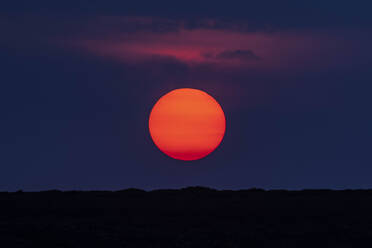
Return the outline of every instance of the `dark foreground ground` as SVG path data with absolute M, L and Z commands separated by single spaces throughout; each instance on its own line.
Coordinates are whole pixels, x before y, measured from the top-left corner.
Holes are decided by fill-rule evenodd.
M 326 190 L 312 191 L 264 191 L 260 190 L 220 191 L 197 187 L 178 190 L 163 190 L 147 192 L 133 189 L 114 192 L 66 192 L 52 191 L 33 193 L 0 193 L 0 248 L 31 247 L 131 247 L 135 248 L 150 247 L 204 247 L 219 247 L 223 248 L 236 247 L 312 247 L 372 247 L 372 191 L 330 191 Z

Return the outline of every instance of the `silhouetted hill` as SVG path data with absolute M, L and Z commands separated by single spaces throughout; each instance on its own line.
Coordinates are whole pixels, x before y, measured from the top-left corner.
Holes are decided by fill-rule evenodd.
M 178 190 L 163 190 L 145 191 L 137 189 L 129 189 L 118 191 L 61 191 L 55 190 L 40 192 L 25 192 L 19 191 L 14 193 L 0 192 L 0 247 L 138 247 L 224 247 L 301 247 L 370 247 L 372 243 L 372 190 L 346 190 L 342 191 L 322 190 L 307 190 L 297 191 L 252 189 L 235 191 L 227 190 L 220 191 L 203 187 L 191 187 Z

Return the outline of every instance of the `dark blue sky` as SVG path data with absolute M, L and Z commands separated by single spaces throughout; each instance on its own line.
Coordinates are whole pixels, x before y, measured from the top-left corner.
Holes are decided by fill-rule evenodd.
M 370 14 L 371 4 L 354 4 L 349 1 L 267 1 L 263 3 L 248 3 L 244 1 L 224 5 L 207 1 L 169 2 L 164 5 L 154 1 L 129 3 L 125 1 L 64 1 L 58 4 L 51 1 L 10 1 L 0 7 L 0 101 L 1 105 L 0 128 L 0 191 L 63 189 L 119 189 L 133 187 L 146 189 L 163 188 L 177 188 L 194 185 L 233 189 L 257 187 L 271 189 L 333 188 L 371 188 L 372 160 L 371 156 L 372 138 L 371 92 L 372 88 L 372 18 Z M 220 147 L 207 158 L 190 163 L 174 160 L 161 153 L 152 142 L 147 127 L 148 117 L 153 105 L 159 97 L 173 89 L 190 87 L 204 90 L 216 98 L 224 109 L 227 120 L 226 135 Z

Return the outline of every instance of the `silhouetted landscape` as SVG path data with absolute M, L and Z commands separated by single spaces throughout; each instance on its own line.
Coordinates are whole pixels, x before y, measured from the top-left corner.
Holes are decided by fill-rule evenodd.
M 251 189 L 234 191 L 226 190 L 221 191 L 202 187 L 191 187 L 178 190 L 163 190 L 145 191 L 137 189 L 130 189 L 118 191 L 68 191 L 64 192 L 56 190 L 40 192 L 25 192 L 19 191 L 14 193 L 0 192 L 0 247 L 163 247 L 325 247 L 361 247 L 372 243 L 372 190 L 345 190 L 341 191 L 323 190 L 308 190 L 296 191 Z

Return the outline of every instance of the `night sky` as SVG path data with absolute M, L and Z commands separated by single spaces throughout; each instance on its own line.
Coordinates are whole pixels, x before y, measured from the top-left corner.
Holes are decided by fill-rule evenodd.
M 61 189 L 66 190 L 115 190 L 132 187 L 145 189 L 176 188 L 199 185 L 221 189 L 262 188 L 267 189 L 344 188 L 372 188 L 372 113 L 372 47 L 372 4 L 362 1 L 256 1 L 225 2 L 197 1 L 111 1 L 68 0 L 64 1 L 9 1 L 0 5 L 0 191 Z M 174 89 L 186 87 L 201 89 L 212 95 L 221 104 L 226 116 L 226 134 L 220 146 L 206 158 L 192 162 L 179 161 L 168 157 L 158 150 L 151 139 L 148 129 L 148 119 L 152 107 L 161 96 Z

